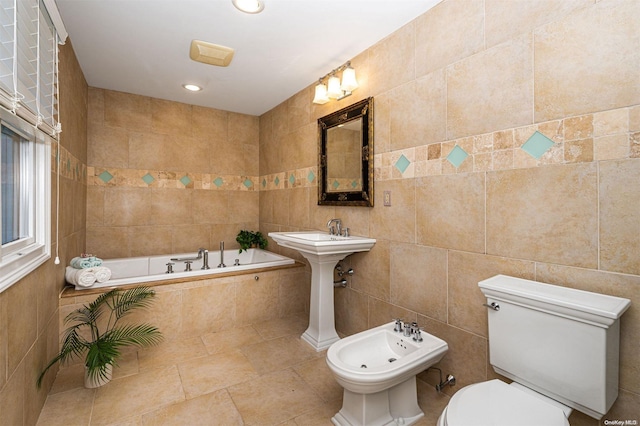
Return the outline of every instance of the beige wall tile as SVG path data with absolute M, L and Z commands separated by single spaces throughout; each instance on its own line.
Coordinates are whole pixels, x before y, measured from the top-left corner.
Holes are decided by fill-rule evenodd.
M 628 158 L 630 150 L 629 142 L 629 138 L 627 134 L 617 134 L 595 138 L 594 139 L 594 160 L 610 160 Z
M 370 93 L 380 93 L 407 82 L 415 78 L 415 21 L 406 25 L 376 44 L 369 48 L 369 81 Z
M 526 125 L 532 122 L 533 100 L 533 70 L 532 37 L 528 35 L 509 41 L 453 64 L 447 70 L 447 137 L 450 139 Z
M 636 131 L 640 131 L 640 106 L 635 106 L 629 109 L 629 131 L 636 132 Z
M 156 225 L 160 225 L 187 224 L 192 223 L 192 196 L 193 191 L 189 190 L 175 189 L 152 189 L 151 198 L 151 203 L 149 224 Z
M 232 283 L 218 282 L 214 280 L 206 280 L 210 281 L 207 285 L 182 291 L 182 310 L 181 314 L 182 322 L 182 331 L 183 336 L 195 336 L 201 334 L 227 329 L 232 327 L 236 319 L 236 304 L 238 300 L 236 297 L 236 285 Z
M 640 17 L 640 4 L 633 1 L 603 1 L 535 30 L 535 121 L 542 121 L 632 105 L 640 103 L 640 85 L 636 84 L 640 76 L 640 30 L 631 16 Z
M 134 257 L 155 255 L 158 254 L 171 254 L 175 253 L 172 246 L 172 238 L 173 226 L 133 226 L 128 228 L 129 234 L 130 248 L 128 252 L 124 252 L 118 257 L 125 257 L 129 256 Z
M 8 338 L 8 331 L 6 326 L 0 327 L 0 365 L 4 367 L 0 369 L 0 389 L 3 388 L 7 380 L 7 369 L 6 369 L 8 354 L 8 348 L 7 344 Z M 7 309 L 7 292 L 2 292 L 0 295 L 0 320 L 1 324 L 8 324 Z
M 88 153 L 87 157 L 88 165 L 94 166 L 124 168 L 129 167 L 129 133 L 126 129 L 107 126 L 92 122 L 88 126 L 87 142 L 88 148 Z
M 233 204 L 235 213 L 240 213 L 240 206 L 246 204 L 233 199 L 236 197 L 230 197 L 230 191 L 202 190 L 195 190 L 193 196 L 193 222 L 199 224 L 223 224 L 228 223 L 235 217 L 231 214 L 230 205 Z M 234 196 L 241 193 L 238 191 L 233 191 Z M 247 208 L 251 208 L 251 205 L 247 203 Z M 243 194 L 241 197 L 246 198 Z
M 211 231 L 211 227 L 208 225 L 179 225 L 171 227 L 172 253 L 176 253 L 193 252 L 197 252 L 199 248 L 207 248 L 211 247 L 210 235 Z
M 241 296 L 236 298 L 236 322 L 241 325 L 247 325 L 273 319 L 278 318 L 279 312 L 278 306 L 279 302 L 279 283 L 275 274 L 262 273 L 254 275 L 260 279 L 255 281 L 254 276 L 243 277 L 237 281 L 237 294 Z
M 104 187 L 92 186 L 87 186 L 87 226 L 100 226 L 104 224 L 104 211 L 105 189 Z
M 416 193 L 413 179 L 401 179 L 403 180 L 383 181 L 377 181 L 374 196 L 374 207 L 370 212 L 370 233 L 377 238 L 386 239 L 392 241 L 411 242 L 415 242 L 416 224 Z M 383 206 L 383 201 L 384 191 L 390 191 L 392 201 L 391 206 Z
M 127 229 L 122 227 L 87 227 L 86 235 L 86 248 L 87 252 L 93 253 L 104 259 L 123 257 L 129 257 L 129 234 Z
M 151 190 L 144 188 L 112 187 L 106 187 L 104 193 L 104 213 L 103 224 L 106 226 L 138 226 L 148 224 L 150 220 L 151 206 Z
M 640 203 L 640 159 L 631 159 L 615 161 L 604 161 L 599 163 L 599 178 L 600 250 L 600 268 L 604 270 L 640 275 L 640 223 L 637 216 Z
M 374 298 L 369 298 L 369 315 L 368 328 L 373 328 L 390 322 L 396 319 L 400 319 L 406 322 L 413 322 L 417 321 L 417 314 L 409 309 Z
M 378 239 L 376 243 L 369 252 L 354 253 L 349 259 L 354 272 L 351 284 L 352 288 L 367 294 L 386 301 L 390 301 L 390 243 L 385 240 Z
M 484 174 L 458 174 L 460 175 L 434 176 L 417 179 L 416 186 L 416 237 L 417 243 L 423 245 L 462 250 L 483 253 L 485 241 L 484 229 L 485 189 Z
M 492 172 L 487 174 L 487 219 L 486 223 L 487 241 L 487 254 L 531 260 L 545 261 L 577 266 L 597 268 L 597 216 L 596 199 L 597 195 L 596 166 L 592 163 L 579 165 L 551 166 L 528 169 Z
M 470 56 L 484 49 L 485 30 L 484 25 L 485 17 L 484 2 L 480 0 L 473 0 L 453 1 L 449 0 L 441 3 L 436 6 L 428 13 L 422 15 L 415 20 L 416 26 L 416 76 L 420 76 L 445 67 L 457 61 Z
M 447 322 L 447 250 L 411 244 L 403 244 L 393 243 L 390 249 L 390 271 L 391 303 L 407 308 L 418 313 L 443 322 Z
M 368 303 L 369 297 L 360 292 L 352 290 L 348 288 L 339 288 L 334 291 L 335 311 L 335 325 L 338 332 L 348 336 L 365 330 L 369 328 L 368 323 Z
M 535 279 L 535 266 L 534 262 L 456 251 L 449 251 L 447 268 L 448 274 L 448 324 L 487 338 L 487 308 L 481 305 L 487 301 L 478 286 L 478 282 L 498 274 L 502 274 L 529 279 Z
M 210 143 L 217 141 L 227 142 L 228 138 L 228 123 L 230 112 L 197 106 L 192 106 L 191 125 L 192 133 L 193 137 L 205 140 Z
M 485 8 L 486 46 L 490 47 L 535 29 L 543 25 L 560 19 L 576 10 L 593 4 L 593 0 L 548 0 L 524 1 L 498 0 L 485 0 Z
M 6 296 L 5 306 L 6 310 L 7 326 L 7 365 L 6 363 L 7 379 L 12 376 L 27 353 L 36 340 L 38 331 L 37 326 L 37 298 L 38 286 L 31 283 L 28 277 L 5 290 Z
M 600 112 L 593 115 L 593 125 L 594 129 L 593 134 L 596 137 L 617 134 L 629 132 L 630 116 L 631 109 L 623 108 L 609 111 Z
M 155 98 L 151 98 L 151 129 L 153 133 L 174 135 L 179 136 L 192 136 L 191 129 L 192 109 L 191 105 Z
M 391 141 L 390 148 L 394 150 L 423 145 L 430 143 L 442 141 L 446 139 L 446 89 L 444 68 L 409 82 L 390 91 L 389 96 L 389 105 L 391 121 Z
M 124 128 L 130 130 L 140 132 L 148 132 L 152 129 L 151 98 L 147 97 L 109 90 L 104 90 L 104 122 L 107 126 Z

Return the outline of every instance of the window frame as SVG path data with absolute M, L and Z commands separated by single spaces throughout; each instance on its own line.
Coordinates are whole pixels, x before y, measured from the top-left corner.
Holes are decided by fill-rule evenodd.
M 51 257 L 51 149 L 52 139 L 47 135 L 30 124 L 23 119 L 0 107 L 0 124 L 6 127 L 28 140 L 33 147 L 32 152 L 33 158 L 28 160 L 31 164 L 32 170 L 27 171 L 30 188 L 26 189 L 29 201 L 32 205 L 29 210 L 29 236 L 0 246 L 0 292 L 5 290 L 33 271 Z M 0 222 L 2 213 L 0 208 Z

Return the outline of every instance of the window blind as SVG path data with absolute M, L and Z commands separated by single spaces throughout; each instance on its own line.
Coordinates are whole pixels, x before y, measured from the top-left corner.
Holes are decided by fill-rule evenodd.
M 64 43 L 67 35 L 54 2 L 50 0 L 0 0 L 0 104 L 13 113 L 21 117 L 31 124 L 40 128 L 47 133 L 55 136 L 61 130 L 58 121 L 57 76 L 58 43 Z

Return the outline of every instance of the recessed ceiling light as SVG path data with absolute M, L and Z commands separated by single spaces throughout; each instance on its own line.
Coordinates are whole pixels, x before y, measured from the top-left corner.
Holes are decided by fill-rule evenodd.
M 190 91 L 196 92 L 202 90 L 202 89 L 200 86 L 192 84 L 183 84 L 182 86 L 186 89 Z
M 243 12 L 253 14 L 260 13 L 264 8 L 264 0 L 232 0 L 233 5 L 238 9 Z

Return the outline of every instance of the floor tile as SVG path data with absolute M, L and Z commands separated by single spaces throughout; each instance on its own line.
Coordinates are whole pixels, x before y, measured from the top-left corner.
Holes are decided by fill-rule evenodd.
M 262 376 L 258 379 L 249 381 L 230 387 L 229 392 L 246 425 L 275 425 L 294 418 L 319 407 L 323 404 L 321 399 L 291 368 Z
M 209 354 L 211 354 L 237 348 L 248 345 L 257 343 L 263 341 L 262 336 L 251 326 L 244 327 L 221 331 L 214 333 L 208 333 L 202 336 L 202 340 Z
M 286 336 L 280 338 L 274 339 L 248 346 L 243 347 L 242 351 L 251 362 L 258 373 L 263 374 L 279 370 L 285 369 L 304 361 L 316 357 L 316 351 L 298 337 L 290 336 Z
M 102 424 L 123 419 L 135 414 L 141 414 L 155 410 L 165 405 L 184 400 L 185 398 L 178 370 L 175 366 L 164 368 L 154 369 L 131 376 L 115 379 L 106 385 L 97 389 L 93 410 L 92 423 Z
M 277 319 L 254 324 L 251 326 L 265 339 L 272 339 L 289 335 L 294 335 L 301 336 L 308 327 L 308 316 L 304 313 L 299 315 Z
M 324 357 L 320 358 L 315 358 L 306 362 L 296 365 L 294 369 L 302 378 L 325 402 L 332 401 L 337 399 L 341 400 L 343 395 L 343 388 L 337 382 L 328 366 Z
M 174 404 L 142 416 L 142 426 L 153 426 L 198 425 L 243 425 L 242 419 L 227 391 L 223 389 L 219 391 Z
M 342 398 L 332 401 L 301 415 L 294 418 L 293 421 L 296 426 L 323 426 L 332 425 L 331 419 L 342 407 Z
M 227 387 L 236 384 L 257 378 L 258 374 L 247 358 L 237 349 L 228 351 L 200 358 L 188 360 L 178 365 L 187 400 L 189 399 Z
M 44 426 L 55 426 L 59 425 L 63 426 L 72 425 L 89 425 L 94 397 L 96 391 L 93 389 L 86 389 L 83 387 L 50 395 L 49 395 L 42 410 L 37 424 Z
M 182 362 L 192 358 L 201 357 L 207 355 L 206 349 L 200 337 L 187 338 L 189 339 L 180 340 L 166 341 L 155 347 L 146 348 L 139 351 L 138 360 L 139 366 L 141 370 L 152 368 L 164 367 Z

